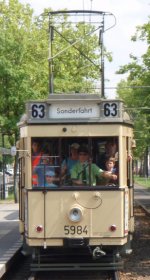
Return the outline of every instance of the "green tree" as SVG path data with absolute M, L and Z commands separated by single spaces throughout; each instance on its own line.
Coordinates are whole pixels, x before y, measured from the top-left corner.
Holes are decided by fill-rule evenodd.
M 29 99 L 39 99 L 47 97 L 49 91 L 48 54 L 48 42 L 49 38 L 48 31 L 48 23 L 47 10 L 44 11 L 43 15 L 39 18 L 33 16 L 33 11 L 29 5 L 23 5 L 17 0 L 2 0 L 0 4 L 0 92 L 1 101 L 0 106 L 1 123 L 5 131 L 16 131 L 16 124 L 19 120 L 25 109 L 25 101 Z M 64 24 L 59 24 L 54 36 L 53 53 L 55 59 L 53 60 L 54 66 L 54 86 L 55 92 L 75 92 L 92 91 L 88 88 L 92 88 L 95 82 L 100 76 L 100 66 L 99 68 L 100 51 L 98 45 L 98 37 L 93 31 L 94 27 L 91 25 L 86 25 L 81 22 L 72 27 L 67 20 L 67 16 L 63 16 Z M 58 22 L 60 16 L 56 15 L 54 21 Z M 109 60 L 111 55 L 105 52 Z M 70 48 L 69 43 L 75 44 Z M 59 55 L 60 50 L 65 50 Z
M 13 145 L 17 137 L 18 131 L 16 124 L 25 110 L 25 100 L 33 98 L 38 98 L 46 94 L 46 87 L 43 87 L 43 83 L 47 81 L 42 78 L 49 74 L 41 57 L 44 57 L 46 52 L 45 43 L 45 34 L 40 33 L 33 19 L 33 12 L 29 6 L 20 4 L 17 0 L 12 0 L 6 1 L 4 0 L 0 2 L 0 101 L 0 112 L 1 132 L 5 141 L 0 144 L 8 148 Z M 17 201 L 16 192 L 16 187 L 14 188 L 15 194 L 15 201 Z M 16 177 L 14 177 L 14 187 L 16 184 Z M 17 156 L 14 162 L 17 163 Z M 44 48 L 43 45 L 43 37 L 44 39 Z M 47 75 L 43 74 L 44 71 Z M 39 43 L 39 38 L 41 39 Z M 16 168 L 17 164 L 15 164 Z
M 146 43 L 148 47 L 146 52 L 140 59 L 132 55 L 131 56 L 131 62 L 127 65 L 122 66 L 118 72 L 119 74 L 128 73 L 128 76 L 126 80 L 122 81 L 118 84 L 118 88 L 117 92 L 119 96 L 125 101 L 128 107 L 133 115 L 135 124 L 135 137 L 137 140 L 137 145 L 136 156 L 142 159 L 146 158 L 147 151 L 150 141 L 150 83 L 149 85 L 150 77 L 150 58 L 149 60 L 150 54 L 150 22 L 140 27 L 137 27 L 137 32 L 132 38 L 133 41 L 141 40 Z
M 41 71 L 39 54 L 40 54 L 39 48 L 42 48 L 41 41 L 37 49 L 37 35 L 35 26 L 32 19 L 33 15 L 33 12 L 28 5 L 24 5 L 20 4 L 17 0 L 13 0 L 7 1 L 4 0 L 0 5 L 1 14 L 0 15 L 0 85 L 0 94 L 1 100 L 0 107 L 0 111 L 2 118 L 1 122 L 6 131 L 15 130 L 16 124 L 24 110 L 24 101 L 39 94 L 40 96 L 43 93 L 41 87 L 37 92 L 36 83 L 39 80 L 39 76 Z
M 23 5 L 17 0 L 1 0 L 0 5 L 0 101 L 0 125 L 4 136 L 5 134 L 5 147 L 9 148 L 17 138 L 18 131 L 16 125 L 25 110 L 25 101 L 31 99 L 42 99 L 48 96 L 49 90 L 48 47 L 49 36 L 48 33 L 48 13 L 46 9 L 40 18 L 33 16 L 33 11 L 29 5 Z M 53 61 L 54 66 L 53 68 L 55 80 L 54 85 L 55 92 L 84 92 L 82 91 L 90 92 L 95 82 L 100 76 L 100 49 L 98 46 L 98 36 L 95 34 L 93 25 L 86 25 L 81 22 L 72 27 L 67 20 L 67 16 L 63 16 L 64 23 L 57 25 L 57 31 L 54 36 L 53 54 L 55 58 Z M 58 14 L 54 19 L 54 23 L 60 22 Z M 110 61 L 111 57 L 105 50 L 105 54 Z M 17 202 L 16 188 L 15 186 L 15 199 Z M 16 156 L 15 169 L 17 169 L 17 158 Z M 14 187 L 16 184 L 16 177 L 14 180 Z M 66 50 L 61 52 L 61 55 L 57 55 L 62 50 Z M 71 48 L 69 44 L 74 44 Z

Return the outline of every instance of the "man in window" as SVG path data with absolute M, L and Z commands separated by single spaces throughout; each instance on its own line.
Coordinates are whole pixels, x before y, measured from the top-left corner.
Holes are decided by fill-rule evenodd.
M 87 185 L 96 186 L 96 179 L 100 177 L 106 178 L 112 180 L 117 180 L 117 175 L 111 173 L 106 171 L 104 171 L 97 166 L 96 164 L 92 163 L 89 157 L 89 153 L 87 147 L 85 146 L 81 146 L 79 149 L 79 160 L 74 166 L 71 171 L 71 177 L 73 185 Z

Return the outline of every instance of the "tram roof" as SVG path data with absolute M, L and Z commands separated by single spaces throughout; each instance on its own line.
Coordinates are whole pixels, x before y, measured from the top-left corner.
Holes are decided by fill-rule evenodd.
M 52 101 L 58 100 L 60 101 L 69 100 L 67 101 L 72 100 L 84 100 L 82 99 L 91 100 L 98 101 L 107 100 L 103 98 L 102 98 L 100 94 L 97 94 L 93 93 L 95 94 L 89 93 L 91 94 L 83 93 L 78 93 L 68 94 L 61 93 L 57 94 L 49 94 L 47 101 L 49 100 Z

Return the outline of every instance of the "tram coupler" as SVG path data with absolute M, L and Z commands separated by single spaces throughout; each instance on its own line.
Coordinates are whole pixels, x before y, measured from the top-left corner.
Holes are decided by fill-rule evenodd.
M 93 258 L 96 259 L 97 259 L 106 255 L 106 251 L 105 253 L 101 248 L 97 246 L 93 251 Z

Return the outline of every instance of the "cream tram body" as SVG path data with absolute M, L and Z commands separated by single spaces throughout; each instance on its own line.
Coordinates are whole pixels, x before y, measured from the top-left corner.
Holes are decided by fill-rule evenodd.
M 116 254 L 124 248 L 125 253 L 129 247 L 134 229 L 133 204 L 133 188 L 132 165 L 132 157 L 128 162 L 128 155 L 132 153 L 133 133 L 132 123 L 129 116 L 125 111 L 122 101 L 101 99 L 99 95 L 77 94 L 71 95 L 51 94 L 47 100 L 43 101 L 31 101 L 27 103 L 27 114 L 25 119 L 20 122 L 20 128 L 19 157 L 21 173 L 20 180 L 20 231 L 24 238 L 28 247 L 38 249 L 42 248 L 46 251 L 50 248 L 60 248 L 66 250 L 67 247 L 77 248 L 86 247 L 90 247 L 90 251 L 96 254 L 95 248 L 98 248 L 98 255 L 102 253 L 107 254 L 109 250 Z M 118 179 L 116 184 L 103 183 L 99 183 L 95 186 L 74 186 L 71 184 L 60 183 L 56 188 L 36 187 L 32 187 L 32 157 L 31 144 L 33 138 L 45 139 L 51 145 L 51 150 L 59 162 L 57 170 L 61 170 L 61 163 L 67 152 L 67 148 L 72 142 L 86 143 L 93 154 L 93 160 L 95 160 L 99 151 L 107 139 L 114 138 L 118 141 Z

